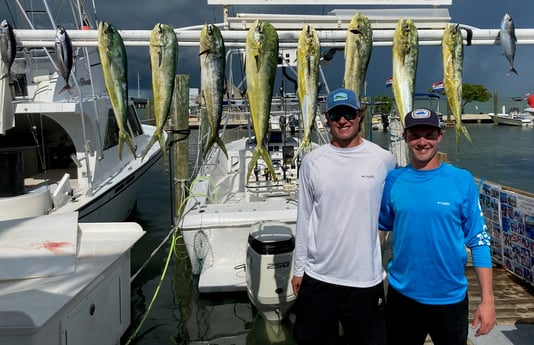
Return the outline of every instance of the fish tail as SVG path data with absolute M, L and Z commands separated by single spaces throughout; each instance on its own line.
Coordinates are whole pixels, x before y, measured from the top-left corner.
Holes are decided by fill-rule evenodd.
M 163 135 L 160 134 L 162 133 L 158 133 L 158 139 L 162 155 L 164 163 L 165 164 L 167 164 L 166 153 L 166 144 Z
M 203 152 L 204 156 L 205 157 L 209 150 L 213 145 L 215 142 L 219 146 L 224 153 L 227 158 L 228 158 L 228 155 L 227 150 L 224 143 L 221 138 L 217 135 L 211 137 L 205 147 Z
M 156 132 L 154 132 L 150 140 L 144 150 L 142 154 L 142 161 L 146 155 L 149 151 L 155 142 L 158 141 L 159 134 L 156 130 Z
M 304 137 L 301 142 L 295 153 L 295 155 L 293 159 L 293 163 L 296 161 L 300 154 L 300 153 L 304 152 L 306 153 L 310 152 L 312 148 L 310 139 L 308 138 L 310 137 Z
M 473 145 L 473 143 L 469 133 L 467 129 L 463 124 L 461 127 L 461 130 L 466 139 L 469 143 L 472 147 Z
M 73 89 L 73 86 L 72 86 L 67 83 L 66 84 L 58 93 L 59 94 L 60 94 L 64 91 L 66 90 L 70 90 Z
M 227 150 L 224 143 L 220 137 L 218 135 L 215 139 L 215 141 L 225 154 L 226 158 L 228 158 L 228 155 Z
M 123 132 L 119 132 L 119 159 L 122 160 L 122 151 L 124 143 L 125 142 L 131 150 L 133 155 L 134 159 L 136 159 L 136 152 L 135 145 L 134 145 L 130 136 Z
M 507 73 L 506 76 L 508 76 L 513 73 L 517 75 L 519 75 L 516 69 L 514 68 L 516 67 L 511 67 Z
M 259 157 L 260 157 L 260 153 L 257 146 L 253 153 L 251 160 L 248 167 L 246 178 L 246 183 L 248 183 L 251 174 Z
M 277 181 L 275 170 L 273 165 L 269 154 L 267 150 L 264 146 L 260 146 L 259 148 L 259 152 L 263 158 L 270 172 L 273 179 L 273 181 Z M 258 146 L 255 148 L 258 149 Z

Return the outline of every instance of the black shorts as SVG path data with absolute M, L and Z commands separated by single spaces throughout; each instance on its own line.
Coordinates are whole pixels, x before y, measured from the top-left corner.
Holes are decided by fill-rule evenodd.
M 304 275 L 299 291 L 294 310 L 296 317 L 294 328 L 294 337 L 297 345 L 324 345 L 340 343 L 340 323 L 342 327 L 343 343 L 352 345 L 361 344 L 386 345 L 386 334 L 384 310 L 385 304 L 383 282 L 371 288 L 359 288 L 336 285 L 323 282 Z
M 424 344 L 427 335 L 430 335 L 434 344 L 439 345 L 443 344 L 450 345 L 466 345 L 468 333 L 468 301 L 467 294 L 461 302 L 447 305 L 434 305 L 422 304 L 401 294 L 389 285 L 387 298 L 386 313 L 389 345 L 402 345 L 409 344 L 413 345 Z

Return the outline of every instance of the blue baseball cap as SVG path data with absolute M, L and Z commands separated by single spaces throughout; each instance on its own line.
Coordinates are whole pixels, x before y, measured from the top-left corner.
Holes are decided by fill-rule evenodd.
M 326 101 L 326 112 L 328 112 L 333 108 L 339 106 L 347 106 L 357 111 L 360 110 L 360 104 L 353 90 L 342 88 L 338 88 L 328 94 Z
M 420 125 L 425 125 L 440 128 L 440 123 L 438 115 L 434 111 L 430 109 L 423 108 L 421 109 L 416 109 L 406 114 L 405 119 L 405 124 L 404 128 L 406 129 L 412 127 Z

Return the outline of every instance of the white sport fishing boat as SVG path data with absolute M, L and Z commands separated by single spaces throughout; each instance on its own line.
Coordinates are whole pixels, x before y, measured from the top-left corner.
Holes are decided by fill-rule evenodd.
M 271 114 L 266 146 L 276 172 L 276 180 L 269 174 L 265 162 L 260 158 L 248 182 L 246 180 L 247 171 L 256 144 L 250 122 L 247 129 L 238 129 L 244 136 L 225 144 L 229 157 L 216 145 L 207 154 L 190 187 L 190 195 L 178 224 L 182 232 L 194 272 L 199 274 L 198 290 L 202 293 L 246 291 L 259 312 L 267 321 L 280 321 L 295 299 L 290 284 L 292 274 L 295 225 L 297 216 L 297 195 L 300 158 L 296 156 L 300 140 L 300 131 L 293 134 L 288 119 L 299 112 L 298 100 L 295 95 L 284 96 L 272 99 Z M 235 105 L 228 107 L 223 115 L 227 118 L 238 113 L 244 118 L 250 118 L 245 102 L 239 108 L 235 102 L 227 102 Z M 236 54 L 242 54 L 243 50 L 235 50 Z M 318 109 L 325 108 L 320 103 Z M 327 140 L 323 135 L 322 142 Z
M 126 144 L 120 161 L 118 150 L 118 129 L 106 88 L 97 48 L 74 46 L 73 51 L 73 64 L 69 79 L 70 89 L 63 90 L 66 83 L 58 63 L 58 55 L 54 51 L 54 42 L 48 34 L 43 40 L 45 47 L 19 46 L 8 76 L 0 81 L 0 168 L 2 175 L 0 182 L 0 220 L 76 211 L 81 222 L 108 222 L 125 220 L 135 209 L 137 195 L 142 177 L 161 156 L 159 145 L 154 145 L 142 160 L 141 155 L 156 127 L 142 124 L 132 102 L 128 107 L 128 130 L 136 148 L 135 157 Z M 56 25 L 63 25 L 57 18 L 64 18 L 64 13 L 51 13 L 47 1 L 31 3 L 36 8 L 26 8 L 23 1 L 16 0 L 20 15 L 13 13 L 8 18 L 18 18 L 17 23 L 11 23 L 17 42 L 30 35 L 45 35 L 39 28 L 56 29 Z M 74 28 L 65 27 L 66 32 L 94 28 L 84 8 L 78 8 L 79 1 L 72 1 L 72 7 L 77 13 L 74 19 L 71 15 L 64 23 L 76 23 Z M 2 66 L 2 75 L 7 74 L 7 66 Z M 66 6 L 57 6 L 65 11 Z M 32 16 L 27 15 L 31 10 Z

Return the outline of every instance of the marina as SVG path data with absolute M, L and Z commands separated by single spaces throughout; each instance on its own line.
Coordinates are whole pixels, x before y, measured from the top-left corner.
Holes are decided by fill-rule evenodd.
M 113 345 L 118 344 L 292 344 L 293 296 L 291 284 L 300 155 L 330 141 L 324 120 L 324 96 L 314 91 L 293 93 L 280 86 L 275 97 L 269 79 L 275 80 L 275 70 L 281 69 L 287 81 L 305 80 L 297 66 L 312 66 L 308 59 L 313 56 L 319 63 L 319 51 L 303 53 L 294 43 L 312 29 L 293 18 L 278 15 L 248 14 L 225 15 L 225 38 L 231 52 L 249 60 L 246 69 L 247 89 L 238 89 L 245 81 L 229 80 L 239 93 L 246 90 L 248 101 L 226 99 L 225 118 L 220 118 L 207 96 L 222 96 L 221 87 L 201 90 L 202 106 L 193 117 L 188 106 L 189 77 L 171 72 L 165 80 L 175 80 L 172 92 L 155 88 L 155 126 L 142 123 L 132 100 L 116 83 L 125 73 L 126 59 L 106 52 L 125 52 L 124 45 L 162 47 L 151 42 L 158 30 L 115 30 L 111 23 L 100 22 L 97 30 L 84 21 L 84 12 L 79 7 L 78 29 L 69 31 L 78 50 L 76 76 L 66 73 L 59 37 L 65 34 L 49 15 L 48 30 L 36 30 L 28 17 L 29 28 L 16 28 L 16 43 L 22 47 L 9 61 L 2 50 L 8 74 L 1 82 L 0 152 L 10 178 L 0 192 L 0 243 L 9 267 L 0 271 L 0 342 L 8 344 L 68 343 Z M 492 238 L 498 327 L 488 336 L 480 338 L 469 335 L 470 344 L 528 344 L 534 333 L 534 185 L 531 174 L 534 133 L 531 126 L 495 126 L 488 113 L 462 115 L 473 139 L 473 146 L 462 140 L 461 149 L 455 145 L 456 130 L 450 115 L 444 123 L 445 139 L 440 147 L 447 162 L 470 170 L 478 181 L 483 212 Z M 329 16 L 306 17 L 329 48 L 342 48 L 352 12 L 335 11 Z M 412 15 L 419 28 L 421 45 L 438 45 L 449 18 L 446 8 L 416 10 Z M 391 45 L 398 14 L 370 10 L 378 45 Z M 181 44 L 196 45 L 217 26 L 178 28 L 174 31 Z M 276 49 L 250 58 L 257 36 L 246 34 L 249 29 L 276 36 Z M 376 122 L 364 128 L 361 134 L 389 150 L 394 140 L 389 130 L 380 130 Z M 475 44 L 494 44 L 493 30 L 473 30 Z M 202 66 L 203 84 L 218 71 L 208 64 Z M 477 289 L 469 289 L 470 307 L 476 307 Z M 249 66 L 259 61 L 258 66 L 272 66 L 272 70 L 254 70 Z M 467 268 L 472 288 L 476 288 L 472 267 Z M 323 75 L 322 64 L 307 77 Z M 344 18 L 332 28 L 332 15 Z M 326 80 L 322 80 L 322 92 L 330 91 Z M 163 97 L 172 111 L 162 111 Z M 27 69 L 24 64 L 29 58 L 37 60 Z M 3 22 L 2 35 L 12 33 Z M 161 149 L 153 144 L 160 135 Z M 451 1 L 435 0 L 435 6 Z M 534 34 L 525 29 L 523 38 Z M 12 61 L 15 73 L 10 75 Z

